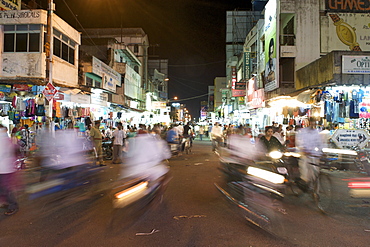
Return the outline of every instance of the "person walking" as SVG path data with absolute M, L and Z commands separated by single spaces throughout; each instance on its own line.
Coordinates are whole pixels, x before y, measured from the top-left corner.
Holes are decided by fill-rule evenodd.
M 112 163 L 114 164 L 118 164 L 122 162 L 121 161 L 122 148 L 124 144 L 124 139 L 126 138 L 126 134 L 124 130 L 123 131 L 123 127 L 122 123 L 118 123 L 117 125 L 117 129 L 113 131 L 113 135 L 112 133 L 113 139 L 113 159 Z
M 200 126 L 199 127 L 199 136 L 201 142 L 203 139 L 204 131 L 205 133 L 204 126 L 202 125 Z
M 15 152 L 16 154 L 16 149 L 7 134 L 7 128 L 0 124 L 0 155 L 1 159 L 0 160 L 0 198 L 3 202 L 0 201 L 0 208 L 5 208 L 8 210 L 4 214 L 8 216 L 15 214 L 19 209 L 18 205 L 13 189 L 15 181 L 15 174 L 16 170 L 14 164 L 16 157 Z
M 97 155 L 97 159 L 100 164 L 100 166 L 105 166 L 103 159 L 102 148 L 102 135 L 99 129 L 100 125 L 100 121 L 96 121 L 95 120 L 93 128 L 92 126 L 90 132 L 90 136 L 92 139 L 93 143 L 96 150 Z

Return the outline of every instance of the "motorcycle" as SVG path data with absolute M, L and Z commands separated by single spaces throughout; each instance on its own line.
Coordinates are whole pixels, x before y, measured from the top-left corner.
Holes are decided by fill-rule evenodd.
M 112 205 L 112 217 L 110 223 L 112 231 L 131 226 L 136 220 L 153 207 L 158 205 L 162 202 L 165 191 L 172 177 L 171 177 L 168 172 L 163 175 L 153 180 L 149 176 L 144 176 L 122 179 L 124 180 L 118 180 L 110 193 L 110 198 Z M 119 225 L 119 227 L 115 226 Z
M 102 143 L 103 159 L 107 160 L 111 160 L 113 157 L 113 142 L 111 138 L 106 138 L 104 139 L 103 139 Z

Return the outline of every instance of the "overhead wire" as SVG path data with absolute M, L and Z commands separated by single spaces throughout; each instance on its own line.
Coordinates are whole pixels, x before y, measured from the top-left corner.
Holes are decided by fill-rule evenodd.
M 95 43 L 91 37 L 87 32 L 78 19 L 72 10 L 66 2 L 65 0 L 62 0 L 63 2 L 66 6 L 72 15 L 75 19 L 79 26 L 80 26 L 87 36 L 92 43 L 103 56 L 104 58 L 107 54 L 106 53 L 105 55 Z

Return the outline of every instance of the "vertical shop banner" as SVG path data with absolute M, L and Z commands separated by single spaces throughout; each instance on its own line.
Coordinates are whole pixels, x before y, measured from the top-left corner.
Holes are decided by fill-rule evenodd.
M 21 0 L 0 0 L 0 10 L 20 10 L 21 8 Z
M 124 94 L 129 97 L 135 99 L 139 99 L 141 90 L 140 84 L 141 86 L 141 76 L 132 68 L 128 65 L 126 65 L 126 70 L 124 88 Z
M 234 89 L 235 89 L 235 84 L 237 80 L 237 77 L 236 66 L 231 66 L 231 81 L 232 83 L 231 88 Z
M 121 86 L 121 74 L 120 74 L 104 63 L 95 57 L 93 57 L 92 64 L 92 73 L 93 73 L 101 77 L 102 77 L 102 88 L 112 92 L 116 92 L 116 85 Z
M 250 52 L 244 52 L 244 66 L 243 75 L 243 79 L 248 80 L 251 76 L 251 65 Z
M 278 58 L 277 54 L 278 54 L 277 50 L 278 46 L 277 37 L 277 4 L 276 0 L 269 0 L 265 7 L 265 24 L 264 28 L 265 38 L 265 62 L 266 60 L 265 69 L 265 91 L 272 91 L 279 88 L 278 78 L 277 73 L 278 75 Z

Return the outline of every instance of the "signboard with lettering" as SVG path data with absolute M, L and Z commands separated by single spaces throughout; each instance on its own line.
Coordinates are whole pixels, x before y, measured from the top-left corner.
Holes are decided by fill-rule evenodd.
M 327 11 L 338 12 L 361 12 L 366 13 L 370 12 L 370 1 L 368 0 L 326 0 L 325 3 L 326 9 Z
M 49 82 L 45 87 L 45 88 L 42 92 L 46 99 L 49 101 L 53 99 L 58 90 Z
M 102 77 L 102 88 L 113 92 L 116 92 L 116 85 L 121 86 L 121 74 L 120 74 L 104 63 L 95 57 L 93 57 L 92 66 L 92 73 L 93 73 L 101 77 Z
M 336 145 L 341 148 L 350 148 L 356 146 L 361 147 L 359 148 L 364 148 L 369 140 L 370 140 L 370 136 L 367 131 L 362 129 L 356 130 L 351 130 L 339 129 L 337 130 L 336 130 L 331 138 Z
M 21 0 L 0 0 L 0 10 L 20 10 L 21 8 Z
M 370 57 L 368 56 L 347 56 L 343 55 L 342 58 L 342 73 L 345 74 L 370 74 Z

